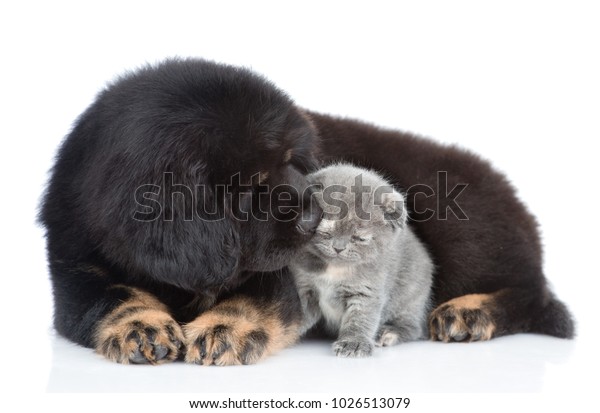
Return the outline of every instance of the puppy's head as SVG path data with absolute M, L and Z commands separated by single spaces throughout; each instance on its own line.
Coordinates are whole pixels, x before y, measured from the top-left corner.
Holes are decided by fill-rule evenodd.
M 260 125 L 265 129 L 253 128 L 257 135 L 251 139 L 250 143 L 242 143 L 238 151 L 244 152 L 237 163 L 238 169 L 232 166 L 229 192 L 232 202 L 230 206 L 231 217 L 238 229 L 241 247 L 240 268 L 249 271 L 274 271 L 287 265 L 301 247 L 311 239 L 322 215 L 322 210 L 313 195 L 315 188 L 307 179 L 307 174 L 317 167 L 315 138 L 316 134 L 310 122 L 293 107 L 289 107 L 285 120 L 277 120 L 284 126 L 278 130 L 267 123 Z
M 213 81 L 210 88 L 204 87 L 201 92 L 204 103 L 201 114 L 199 149 L 205 164 L 203 170 L 209 186 L 225 188 L 222 194 L 213 190 L 214 196 L 225 196 L 225 220 L 206 224 L 224 227 L 223 234 L 234 234 L 239 248 L 216 255 L 217 259 L 236 261 L 237 271 L 272 271 L 284 267 L 311 237 L 320 220 L 322 211 L 311 195 L 313 190 L 305 176 L 317 168 L 317 132 L 307 116 L 296 107 L 289 97 L 263 78 L 248 71 L 234 68 L 221 68 L 218 81 Z
M 61 167 L 67 171 L 63 180 L 77 182 L 83 195 L 71 198 L 85 199 L 85 221 L 90 222 L 92 236 L 102 254 L 134 277 L 148 276 L 154 280 L 197 292 L 232 286 L 240 282 L 243 271 L 268 271 L 282 268 L 309 239 L 321 216 L 319 207 L 310 202 L 310 189 L 305 175 L 317 167 L 315 129 L 289 98 L 265 79 L 247 70 L 196 59 L 173 59 L 156 66 L 149 66 L 121 78 L 99 95 L 98 103 L 91 107 L 77 127 L 70 145 L 75 145 L 77 156 L 65 155 Z M 70 176 L 80 168 L 71 158 L 85 159 L 84 178 Z M 64 220 L 71 219 L 66 211 Z

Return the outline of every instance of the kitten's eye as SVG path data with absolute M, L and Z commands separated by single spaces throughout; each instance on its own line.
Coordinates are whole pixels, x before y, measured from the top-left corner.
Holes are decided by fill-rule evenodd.
M 357 242 L 363 242 L 367 241 L 367 238 L 361 237 L 357 235 L 353 235 L 352 237 L 352 241 Z
M 317 231 L 317 232 L 322 238 L 326 239 L 330 239 L 332 236 L 331 234 L 327 232 Z

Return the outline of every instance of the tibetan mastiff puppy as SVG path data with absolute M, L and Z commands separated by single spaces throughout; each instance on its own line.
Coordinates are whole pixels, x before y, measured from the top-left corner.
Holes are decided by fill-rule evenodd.
M 431 250 L 437 269 L 433 292 L 436 306 L 430 317 L 430 338 L 445 341 L 475 341 L 518 332 L 532 332 L 572 338 L 574 331 L 572 319 L 564 305 L 550 292 L 542 271 L 542 252 L 536 223 L 505 178 L 484 161 L 469 152 L 396 131 L 383 130 L 357 121 L 334 118 L 304 110 L 267 80 L 247 70 L 196 59 L 174 59 L 130 73 L 110 84 L 80 117 L 59 150 L 41 208 L 40 219 L 46 230 L 48 259 L 54 294 L 54 323 L 58 333 L 119 363 L 160 363 L 179 359 L 205 365 L 250 364 L 296 341 L 302 311 L 287 264 L 312 235 L 323 213 L 310 196 L 312 189 L 304 176 L 318 167 L 336 161 L 347 161 L 382 172 L 407 194 L 412 227 Z

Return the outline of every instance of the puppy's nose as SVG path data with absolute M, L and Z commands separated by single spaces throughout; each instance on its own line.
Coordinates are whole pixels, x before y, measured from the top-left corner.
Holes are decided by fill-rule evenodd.
M 345 250 L 345 247 L 340 248 L 336 247 L 333 247 L 333 248 L 338 254 Z

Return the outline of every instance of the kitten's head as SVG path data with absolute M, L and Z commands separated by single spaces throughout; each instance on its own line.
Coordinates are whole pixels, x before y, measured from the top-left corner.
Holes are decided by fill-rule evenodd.
M 323 218 L 309 247 L 312 252 L 326 261 L 338 263 L 368 262 L 373 260 L 397 238 L 406 225 L 407 216 L 404 197 L 391 186 L 383 177 L 372 171 L 347 164 L 335 164 L 317 171 L 308 177 L 310 182 L 322 187 L 315 195 L 324 212 Z

